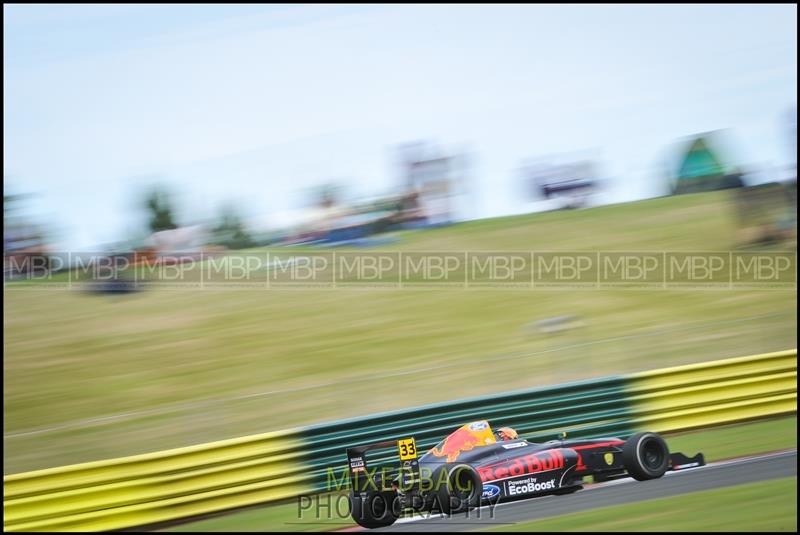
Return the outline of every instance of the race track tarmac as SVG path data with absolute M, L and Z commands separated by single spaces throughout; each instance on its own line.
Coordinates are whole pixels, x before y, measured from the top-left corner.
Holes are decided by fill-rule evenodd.
M 413 518 L 401 519 L 391 527 L 368 531 L 374 532 L 393 531 L 455 531 L 476 530 L 488 527 L 500 527 L 516 523 L 608 506 L 617 505 L 766 480 L 794 476 L 797 472 L 797 451 L 782 452 L 709 464 L 703 467 L 668 473 L 660 479 L 641 482 L 628 478 L 588 486 L 574 494 L 563 496 L 547 496 L 497 505 L 492 508 L 486 506 L 469 513 L 445 517 L 435 514 L 427 518 Z

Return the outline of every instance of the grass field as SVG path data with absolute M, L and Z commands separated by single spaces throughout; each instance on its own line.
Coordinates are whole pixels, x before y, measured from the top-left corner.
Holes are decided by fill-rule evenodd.
M 28 288 L 4 291 L 4 473 L 9 473 L 168 448 L 444 400 L 678 364 L 786 349 L 796 345 L 796 290 L 489 289 L 315 290 L 156 289 L 125 296 L 102 296 L 73 291 Z M 725 191 L 573 211 L 537 214 L 472 222 L 435 230 L 404 232 L 390 250 L 653 251 L 720 251 L 734 248 L 735 216 Z M 558 334 L 545 334 L 526 327 L 534 321 L 561 315 L 577 315 L 584 325 Z M 414 370 L 439 367 L 434 373 Z
M 792 477 L 778 480 L 753 483 L 618 506 L 609 507 L 507 526 L 497 531 L 544 532 L 626 531 L 707 532 L 797 532 L 797 477 Z
M 680 451 L 692 455 L 697 452 L 703 452 L 708 462 L 729 458 L 797 447 L 797 417 L 782 418 L 667 436 L 671 451 Z M 349 519 L 335 513 L 336 509 L 320 509 L 320 516 L 305 503 L 300 507 L 297 501 L 288 503 L 251 509 L 226 515 L 176 526 L 168 531 L 321 531 L 356 525 Z M 640 504 L 630 515 L 631 519 L 640 522 L 631 524 L 631 529 L 645 530 L 650 529 L 644 522 L 642 511 L 652 512 L 653 508 L 645 504 Z M 529 531 L 556 531 L 555 527 L 539 527 L 538 522 L 519 526 L 527 526 Z M 771 487 L 758 487 L 757 496 L 777 496 Z M 603 521 L 613 518 L 612 513 L 601 513 L 604 509 L 596 512 Z M 781 497 L 779 510 L 785 510 L 790 502 L 785 502 Z M 712 529 L 702 522 L 696 525 L 698 530 Z M 583 530 L 590 531 L 595 529 L 580 521 Z M 329 502 L 334 505 L 338 503 L 335 497 Z M 721 489 L 724 496 L 728 489 Z M 327 498 L 320 503 L 328 504 Z M 627 525 L 617 529 L 627 529 Z M 608 530 L 616 529 L 611 525 Z M 558 522 L 545 520 L 540 522 Z M 676 525 L 675 530 L 682 529 Z M 734 493 L 735 498 L 741 497 Z

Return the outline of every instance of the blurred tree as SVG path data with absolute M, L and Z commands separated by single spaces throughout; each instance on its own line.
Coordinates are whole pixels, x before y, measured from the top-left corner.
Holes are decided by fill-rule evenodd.
M 329 182 L 316 187 L 314 193 L 315 203 L 318 207 L 325 208 L 329 208 L 339 204 L 343 195 L 344 188 L 341 184 L 333 182 Z
M 150 214 L 149 228 L 153 232 L 174 229 L 178 226 L 174 221 L 173 214 L 173 210 L 168 195 L 163 189 L 155 188 L 146 195 L 146 206 Z
M 211 240 L 213 244 L 225 246 L 230 249 L 242 249 L 254 246 L 254 242 L 251 236 L 245 227 L 241 217 L 233 206 L 227 205 L 221 210 L 220 223 L 212 231 L 212 236 Z

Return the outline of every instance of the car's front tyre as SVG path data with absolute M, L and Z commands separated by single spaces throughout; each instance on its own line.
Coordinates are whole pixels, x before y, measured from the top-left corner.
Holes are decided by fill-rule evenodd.
M 669 450 L 666 443 L 662 437 L 656 433 L 650 432 L 644 432 L 635 434 L 627 439 L 622 449 L 623 463 L 628 473 L 635 479 L 641 481 L 663 477 L 669 466 Z

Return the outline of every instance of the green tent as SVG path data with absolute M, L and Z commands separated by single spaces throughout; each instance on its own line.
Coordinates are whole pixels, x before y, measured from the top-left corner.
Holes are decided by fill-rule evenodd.
M 742 184 L 738 174 L 731 172 L 711 149 L 705 137 L 700 135 L 690 144 L 681 164 L 675 182 L 673 192 L 676 194 L 715 190 L 741 186 Z

